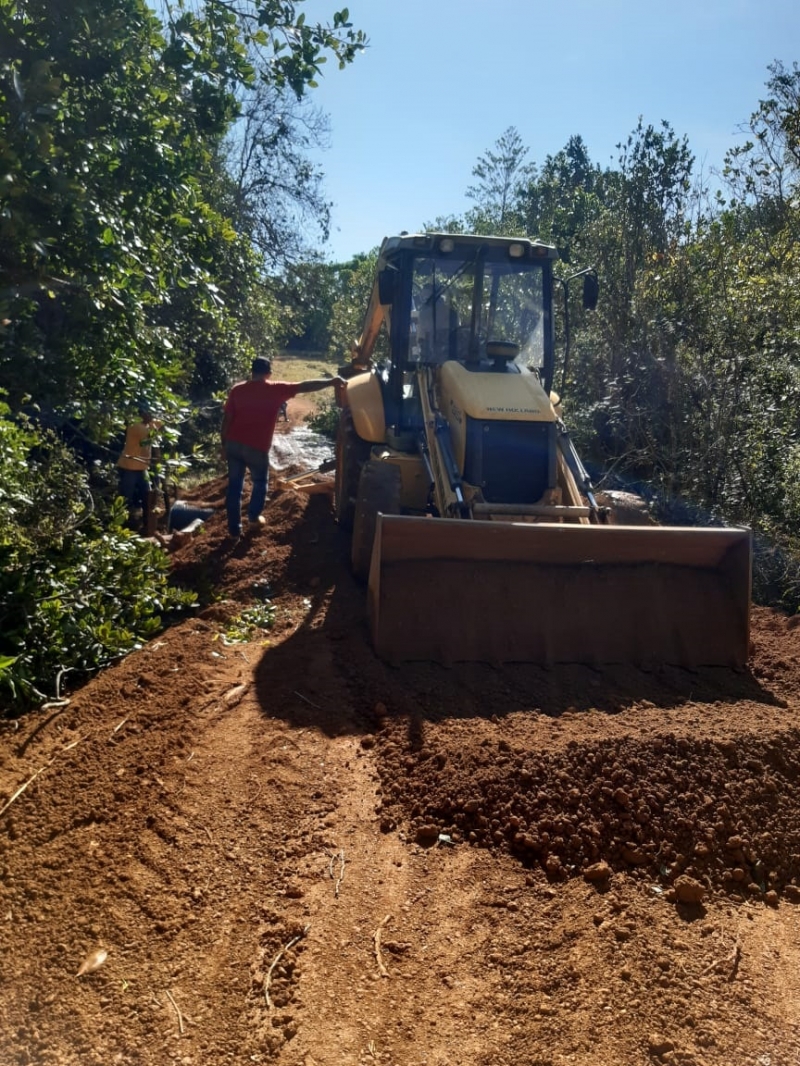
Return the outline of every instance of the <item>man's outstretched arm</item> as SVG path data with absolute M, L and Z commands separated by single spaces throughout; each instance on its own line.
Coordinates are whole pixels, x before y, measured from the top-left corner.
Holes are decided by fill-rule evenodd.
M 299 383 L 297 387 L 297 393 L 304 393 L 315 392 L 327 388 L 335 386 L 339 384 L 345 385 L 345 380 L 338 376 L 320 379 L 309 379 Z

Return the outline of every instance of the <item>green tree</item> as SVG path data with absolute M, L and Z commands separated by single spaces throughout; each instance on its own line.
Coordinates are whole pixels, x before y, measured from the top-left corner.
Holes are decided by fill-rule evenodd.
M 343 293 L 347 266 L 313 261 L 297 264 L 289 269 L 281 280 L 280 293 L 282 316 L 287 331 L 287 346 L 296 350 L 314 352 L 327 352 L 331 346 L 331 333 L 334 308 Z
M 246 93 L 241 103 L 241 115 L 228 140 L 225 165 L 232 182 L 231 213 L 239 230 L 248 234 L 263 259 L 266 271 L 272 272 L 313 257 L 316 249 L 329 236 L 330 206 L 322 193 L 322 170 L 310 161 L 309 150 L 327 144 L 329 121 L 311 105 L 262 82 Z
M 783 226 L 797 228 L 796 195 L 800 170 L 800 67 L 795 62 L 790 70 L 777 61 L 768 68 L 771 76 L 767 84 L 769 95 L 761 102 L 744 129 L 747 141 L 729 150 L 726 156 L 724 173 L 732 203 L 737 210 L 746 210 L 748 228 L 760 232 L 766 240 Z
M 578 250 L 573 248 L 574 243 L 582 237 L 590 224 L 597 216 L 603 201 L 603 177 L 599 167 L 591 162 L 586 146 L 580 136 L 569 137 L 565 147 L 553 156 L 547 156 L 541 167 L 531 175 L 519 194 L 520 209 L 525 221 L 525 228 L 528 233 L 557 246 L 563 260 L 568 263 L 576 260 Z
M 687 422 L 687 452 L 691 489 L 710 505 L 773 534 L 796 531 L 800 508 L 798 481 L 800 442 L 795 414 L 800 397 L 800 260 L 797 256 L 799 160 L 796 134 L 800 120 L 800 70 L 776 64 L 769 68 L 768 95 L 749 119 L 752 139 L 730 151 L 726 159 L 727 199 L 721 197 L 715 217 L 702 219 L 684 250 L 695 293 L 684 309 L 683 351 L 686 391 L 692 397 L 693 415 Z
M 520 188 L 535 172 L 532 166 L 524 164 L 527 151 L 516 128 L 511 126 L 496 141 L 493 149 L 489 149 L 478 160 L 472 171 L 472 176 L 478 181 L 466 190 L 466 196 L 476 202 L 476 208 L 467 213 L 467 225 L 475 232 L 499 233 L 510 234 L 521 232 L 521 220 L 516 206 Z
M 640 122 L 620 149 L 619 170 L 603 173 L 598 198 L 581 242 L 582 253 L 595 266 L 602 283 L 603 301 L 591 321 L 591 357 L 577 353 L 572 370 L 572 391 L 582 405 L 593 405 L 592 442 L 601 457 L 611 457 L 641 474 L 663 470 L 663 456 L 675 453 L 672 433 L 676 383 L 675 358 L 677 339 L 674 324 L 660 302 L 657 281 L 685 238 L 693 159 L 685 138 L 678 138 L 666 122 L 657 129 Z
M 378 248 L 369 253 L 356 256 L 348 263 L 337 266 L 338 297 L 333 308 L 330 330 L 331 340 L 331 353 L 343 364 L 350 359 L 354 342 L 361 336 L 363 324 L 374 282 L 378 255 Z
M 0 37 L 14 42 L 0 69 L 0 158 L 5 178 L 0 216 L 3 282 L 0 292 L 0 320 L 6 321 L 0 360 L 13 405 L 28 393 L 43 402 L 89 416 L 98 433 L 111 422 L 112 409 L 140 394 L 167 399 L 195 379 L 196 346 L 186 340 L 202 333 L 209 352 L 247 347 L 246 318 L 264 321 L 257 308 L 264 303 L 254 290 L 254 305 L 242 299 L 243 290 L 253 290 L 261 267 L 250 250 L 250 234 L 235 230 L 219 161 L 220 142 L 238 113 L 236 90 L 263 82 L 301 97 L 329 53 L 347 64 L 364 41 L 347 21 L 347 11 L 335 13 L 332 27 L 308 26 L 294 3 L 257 2 L 235 13 L 227 4 L 211 0 L 198 12 L 171 12 L 165 36 L 155 16 L 141 0 L 88 0 L 79 10 L 48 0 L 0 1 Z M 251 49 L 262 60 L 260 67 L 251 62 Z

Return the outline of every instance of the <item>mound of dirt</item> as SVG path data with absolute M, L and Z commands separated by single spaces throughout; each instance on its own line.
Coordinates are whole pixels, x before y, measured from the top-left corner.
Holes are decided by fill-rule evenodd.
M 629 717 L 624 733 L 602 727 L 583 737 L 562 715 L 559 728 L 529 721 L 518 714 L 489 728 L 451 721 L 436 731 L 434 744 L 419 745 L 391 728 L 379 747 L 385 772 L 388 827 L 407 821 L 416 837 L 445 834 L 454 841 L 510 850 L 528 867 L 539 863 L 553 881 L 584 873 L 596 863 L 669 885 L 680 875 L 690 876 L 709 888 L 776 899 L 775 891 L 794 890 L 800 869 L 800 797 L 798 793 L 798 731 L 784 715 L 784 729 L 754 730 L 752 715 L 715 737 L 695 735 L 697 716 L 706 712 L 698 706 L 694 715 L 673 715 L 667 731 L 646 714 Z
M 206 485 L 191 497 L 215 510 L 200 534 L 173 555 L 175 580 L 200 592 L 199 611 L 72 695 L 70 704 L 4 727 L 0 740 L 0 1061 L 11 1063 L 160 1064 L 276 1063 L 280 1066 L 518 1066 L 679 1063 L 690 1066 L 795 1062 L 799 1055 L 800 936 L 793 904 L 800 896 L 800 814 L 797 695 L 800 678 L 800 632 L 791 618 L 754 608 L 749 670 L 656 671 L 613 668 L 408 664 L 393 668 L 376 659 L 369 646 L 362 589 L 349 574 L 347 538 L 336 528 L 328 496 L 274 491 L 265 528 L 232 545 L 225 537 L 223 481 Z M 274 624 L 243 636 L 243 611 L 269 601 Z

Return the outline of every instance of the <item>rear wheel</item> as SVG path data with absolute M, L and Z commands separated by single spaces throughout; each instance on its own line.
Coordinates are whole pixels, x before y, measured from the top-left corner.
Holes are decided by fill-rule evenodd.
M 401 477 L 398 467 L 388 462 L 370 461 L 363 466 L 359 483 L 358 496 L 355 510 L 352 543 L 352 568 L 356 577 L 363 580 L 368 579 L 378 513 L 396 515 L 400 513 Z
M 336 442 L 336 459 L 334 493 L 334 509 L 337 520 L 342 527 L 348 530 L 352 529 L 360 476 L 363 465 L 369 457 L 371 447 L 370 443 L 361 439 L 355 429 L 350 409 L 346 408 L 340 414 Z

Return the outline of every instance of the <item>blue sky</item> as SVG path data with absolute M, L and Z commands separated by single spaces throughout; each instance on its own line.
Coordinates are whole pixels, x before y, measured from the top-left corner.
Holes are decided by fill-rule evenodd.
M 791 0 L 674 0 L 667 4 L 644 0 L 419 0 L 352 0 L 348 5 L 351 22 L 370 37 L 369 48 L 344 72 L 330 61 L 310 100 L 330 116 L 330 147 L 318 157 L 324 171 L 326 197 L 333 202 L 333 229 L 327 257 L 338 261 L 370 249 L 391 233 L 416 230 L 440 215 L 460 214 L 472 204 L 465 194 L 475 164 L 509 126 L 515 126 L 529 151 L 525 161 L 536 163 L 563 147 L 572 134 L 582 135 L 593 161 L 603 166 L 617 162 L 616 146 L 634 129 L 641 114 L 646 125 L 667 120 L 679 136 L 685 135 L 703 172 L 721 167 L 725 151 L 742 138 L 736 133 L 764 96 L 769 64 L 778 59 L 788 66 L 800 58 L 800 1 Z M 308 0 L 300 6 L 310 21 L 327 21 L 345 0 Z

